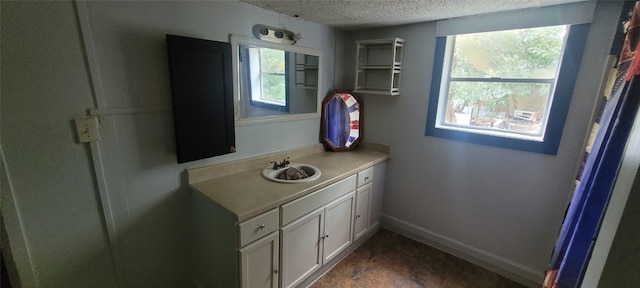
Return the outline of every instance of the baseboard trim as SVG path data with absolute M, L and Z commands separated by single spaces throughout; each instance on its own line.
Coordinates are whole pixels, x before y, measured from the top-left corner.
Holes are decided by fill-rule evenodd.
M 536 271 L 530 268 L 499 256 L 478 249 L 452 239 L 417 226 L 408 222 L 383 214 L 382 217 L 382 228 L 392 231 L 409 238 L 433 247 L 501 275 L 528 287 L 536 288 L 542 285 L 544 279 L 542 272 Z

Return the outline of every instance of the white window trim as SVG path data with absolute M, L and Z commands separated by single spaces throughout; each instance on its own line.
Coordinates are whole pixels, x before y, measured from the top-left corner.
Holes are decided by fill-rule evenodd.
M 260 87 L 260 89 L 251 89 L 251 95 L 252 101 L 258 102 L 266 104 L 284 107 L 288 106 L 287 105 L 286 100 L 283 102 L 272 101 L 262 98 L 262 95 L 264 95 L 263 80 L 263 74 L 280 75 L 286 78 L 286 73 L 282 73 L 262 72 L 262 65 L 261 48 L 249 48 L 249 54 L 251 66 L 249 70 L 250 72 L 250 78 L 252 83 L 251 87 Z

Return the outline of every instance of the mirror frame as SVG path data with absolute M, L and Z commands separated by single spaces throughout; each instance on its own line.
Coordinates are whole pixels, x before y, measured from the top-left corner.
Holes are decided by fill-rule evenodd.
M 321 132 L 321 139 L 324 144 L 331 150 L 335 152 L 346 151 L 350 151 L 356 148 L 358 144 L 359 144 L 363 137 L 363 121 L 364 117 L 363 110 L 363 103 L 361 99 L 353 94 L 351 90 L 334 90 L 325 97 L 322 102 Z M 327 134 L 328 130 L 327 108 L 327 104 L 337 97 L 337 94 L 345 94 L 345 93 L 357 101 L 358 105 L 358 131 L 358 138 L 354 140 L 352 144 L 348 147 L 344 146 L 335 146 L 333 142 L 329 138 Z
M 236 126 L 251 125 L 256 124 L 278 122 L 298 120 L 320 118 L 321 116 L 321 108 L 322 96 L 321 92 L 323 68 L 323 58 L 321 50 L 297 46 L 282 44 L 236 35 L 230 35 L 232 50 L 232 66 L 233 84 L 234 106 L 234 117 Z M 241 100 L 239 74 L 238 52 L 240 44 L 283 50 L 287 52 L 301 53 L 318 57 L 318 86 L 316 98 L 316 113 L 305 113 L 285 115 L 276 115 L 259 117 L 245 118 L 241 118 L 240 103 Z

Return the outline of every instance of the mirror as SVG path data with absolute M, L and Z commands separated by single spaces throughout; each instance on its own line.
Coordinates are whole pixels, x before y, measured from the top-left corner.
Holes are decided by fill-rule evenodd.
M 321 136 L 323 142 L 333 151 L 348 151 L 354 149 L 360 141 L 362 137 L 362 118 L 363 120 L 362 102 L 354 95 L 349 91 L 336 90 L 328 95 L 322 102 Z
M 321 69 L 321 51 L 313 49 L 289 45 L 267 42 L 255 39 L 232 35 L 231 40 L 232 44 L 233 62 L 235 117 L 237 125 L 315 118 L 320 118 L 320 101 L 318 85 L 320 81 Z

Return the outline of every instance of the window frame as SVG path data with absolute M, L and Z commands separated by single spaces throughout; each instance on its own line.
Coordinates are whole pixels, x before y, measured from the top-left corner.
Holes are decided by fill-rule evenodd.
M 265 72 L 262 68 L 262 49 L 272 49 L 270 48 L 264 48 L 260 47 L 258 48 L 251 48 L 247 49 L 247 57 L 255 58 L 259 61 L 247 61 L 248 73 L 247 77 L 249 77 L 250 82 L 259 81 L 260 83 L 260 91 L 253 91 L 252 85 L 248 87 L 250 96 L 249 100 L 249 104 L 253 106 L 278 111 L 285 112 L 289 112 L 290 107 L 289 70 L 289 59 L 290 52 L 284 50 L 285 72 L 283 73 Z M 285 85 L 285 104 L 280 104 L 274 101 L 262 100 L 257 100 L 253 97 L 255 93 L 259 94 L 261 99 L 263 94 L 263 78 L 265 74 L 270 75 L 281 75 L 284 77 Z M 255 53 L 255 55 L 251 54 Z
M 443 79 L 444 66 L 448 51 L 447 36 L 436 36 L 436 45 L 427 114 L 425 135 L 478 144 L 545 154 L 556 155 L 564 127 L 580 65 L 590 24 L 586 23 L 568 25 L 567 37 L 564 50 L 562 54 L 551 101 L 548 111 L 548 117 L 541 137 L 528 137 L 523 134 L 515 134 L 505 137 L 505 133 L 497 131 L 493 133 L 488 132 L 480 133 L 472 128 L 468 129 L 456 128 L 442 128 L 437 121 L 442 119 L 437 110 L 447 103 L 440 103 L 441 89 L 446 79 L 445 85 L 449 85 L 449 74 Z

